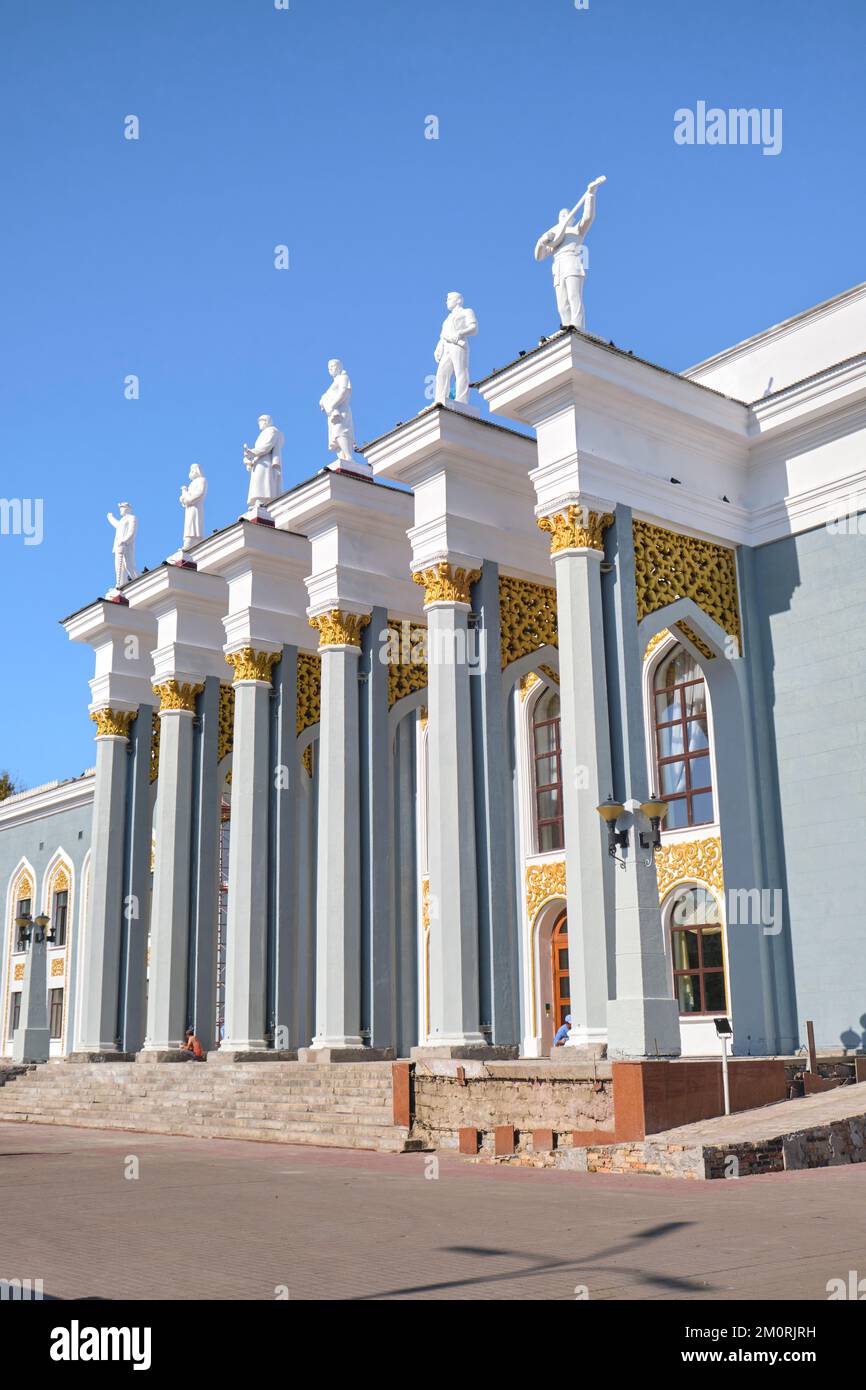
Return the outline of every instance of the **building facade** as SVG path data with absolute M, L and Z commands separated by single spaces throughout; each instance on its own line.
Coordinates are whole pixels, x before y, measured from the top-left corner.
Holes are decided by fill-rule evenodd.
M 476 386 L 488 408 L 435 404 L 364 447 L 374 477 L 326 469 L 273 501 L 269 520 L 243 518 L 195 544 L 183 565 L 167 562 L 64 620 L 69 638 L 94 648 L 90 711 L 96 727 L 96 768 L 77 780 L 20 794 L 0 804 L 0 879 L 4 886 L 2 1051 L 9 1053 L 27 957 L 14 919 L 43 909 L 56 925 L 47 966 L 53 1054 L 160 1054 L 180 1046 L 186 1026 L 228 1054 L 309 1048 L 313 1056 L 493 1055 L 490 1048 L 546 1057 L 567 1014 L 570 1045 L 626 1058 L 715 1054 L 717 1017 L 731 1019 L 735 1054 L 791 1053 L 811 1019 L 821 1048 L 860 1048 L 866 1023 L 866 967 L 859 947 L 863 825 L 866 820 L 866 639 L 860 636 L 866 578 L 866 286 L 860 286 L 677 376 L 571 328 L 558 332 Z M 645 811 L 654 793 L 667 804 L 657 846 Z M 596 809 L 609 800 L 620 809 L 610 829 Z

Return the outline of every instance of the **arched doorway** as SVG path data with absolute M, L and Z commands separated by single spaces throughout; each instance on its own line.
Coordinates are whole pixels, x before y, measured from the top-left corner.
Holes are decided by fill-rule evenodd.
M 567 916 L 566 912 L 562 912 L 555 921 L 551 933 L 551 970 L 555 1032 L 564 1023 L 566 1015 L 570 1013 L 570 993 Z

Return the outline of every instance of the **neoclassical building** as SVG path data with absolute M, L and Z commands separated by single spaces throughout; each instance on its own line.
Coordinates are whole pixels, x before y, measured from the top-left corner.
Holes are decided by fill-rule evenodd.
M 44 910 L 56 927 L 47 960 L 52 1053 L 158 1055 L 179 1045 L 187 1026 L 227 1053 L 308 1049 L 313 1057 L 408 1056 L 414 1047 L 459 1057 L 492 1047 L 545 1057 L 566 1014 L 572 1019 L 569 1045 L 627 1058 L 714 1054 L 717 1017 L 730 1018 L 736 1054 L 791 1053 L 812 1019 L 820 1047 L 860 1047 L 866 1004 L 861 912 L 866 785 L 866 627 L 866 284 L 761 333 L 678 376 L 570 327 L 540 342 L 476 385 L 485 406 L 433 405 L 363 447 L 373 477 L 325 469 L 271 502 L 270 518 L 240 519 L 193 545 L 184 564 L 166 562 L 63 620 L 69 637 L 94 649 L 95 768 L 78 779 L 16 795 L 0 805 L 0 870 L 4 892 L 2 1052 L 10 1053 L 26 959 L 15 918 Z M 657 834 L 652 800 L 667 806 Z

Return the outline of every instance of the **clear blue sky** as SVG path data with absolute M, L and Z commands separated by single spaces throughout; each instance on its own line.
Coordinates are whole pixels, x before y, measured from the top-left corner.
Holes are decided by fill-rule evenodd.
M 258 413 L 270 412 L 287 435 L 283 476 L 292 484 L 329 461 L 318 404 L 330 355 L 341 355 L 352 374 L 358 438 L 367 440 L 421 408 L 446 291 L 459 288 L 480 318 L 472 375 L 499 367 L 557 325 L 549 269 L 532 261 L 534 240 L 599 172 L 607 175 L 590 241 L 588 329 L 676 370 L 865 279 L 864 158 L 864 0 L 595 0 L 582 12 L 569 0 L 296 0 L 283 12 L 270 0 L 6 1 L 0 12 L 3 214 L 0 235 L 4 353 L 0 496 L 44 497 L 44 543 L 0 535 L 4 679 L 0 685 L 0 760 L 26 785 L 75 774 L 93 761 L 93 728 L 86 715 L 93 654 L 69 643 L 57 620 L 104 592 L 113 576 L 106 511 L 128 496 L 139 516 L 139 565 L 156 565 L 180 543 L 179 487 L 194 460 L 209 476 L 207 529 L 228 524 L 246 505 L 241 441 L 254 437 Z M 675 109 L 708 105 L 783 108 L 783 152 L 768 158 L 756 147 L 677 146 L 673 138 Z M 290 270 L 273 269 L 273 247 L 288 244 Z M 123 399 L 126 375 L 140 376 L 140 400 Z M 124 117 L 140 117 L 140 140 L 123 139 Z M 440 139 L 424 139 L 426 116 L 439 117 Z

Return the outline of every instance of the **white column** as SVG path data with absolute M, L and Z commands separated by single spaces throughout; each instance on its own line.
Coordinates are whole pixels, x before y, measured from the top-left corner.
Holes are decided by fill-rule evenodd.
M 160 697 L 160 743 L 156 806 L 154 822 L 155 856 L 151 920 L 150 951 L 146 1039 L 140 1056 L 155 1059 L 160 1052 L 176 1050 L 182 1045 L 187 1024 L 190 909 L 193 750 L 193 727 L 196 696 L 204 686 L 168 680 L 153 688 Z
M 136 711 L 102 707 L 90 714 L 97 724 L 95 784 L 92 823 L 92 860 L 86 924 L 78 973 L 82 995 L 79 1033 L 74 1042 L 74 1053 L 114 1053 L 118 1051 L 118 1011 L 128 756 L 128 731 Z
M 225 655 L 234 670 L 235 702 L 232 768 L 227 931 L 225 1035 L 219 1049 L 223 1052 L 247 1052 L 267 1049 L 266 1030 L 269 830 L 269 799 L 273 773 L 270 754 L 270 705 L 272 668 L 281 652 L 245 648 Z
M 428 630 L 428 855 L 430 890 L 430 1031 L 426 1050 L 486 1046 L 488 1041 L 480 1030 L 478 909 L 474 801 L 472 732 L 467 638 L 470 588 L 481 572 L 443 562 L 416 574 L 415 579 L 424 585 Z
M 320 634 L 321 674 L 321 715 L 318 768 L 319 786 L 317 853 L 316 942 L 316 1031 L 311 1051 L 361 1048 L 361 947 L 360 794 L 358 665 L 361 629 L 369 620 L 369 615 L 333 610 L 310 619 Z
M 603 532 L 613 517 L 571 505 L 558 514 L 538 518 L 542 529 L 551 532 L 551 555 L 556 575 L 562 754 L 562 777 L 572 1026 L 567 1045 L 600 1046 L 607 1043 L 608 971 L 608 924 L 612 925 L 612 863 L 607 851 L 607 831 L 595 808 L 611 793 L 611 767 L 600 572 Z

